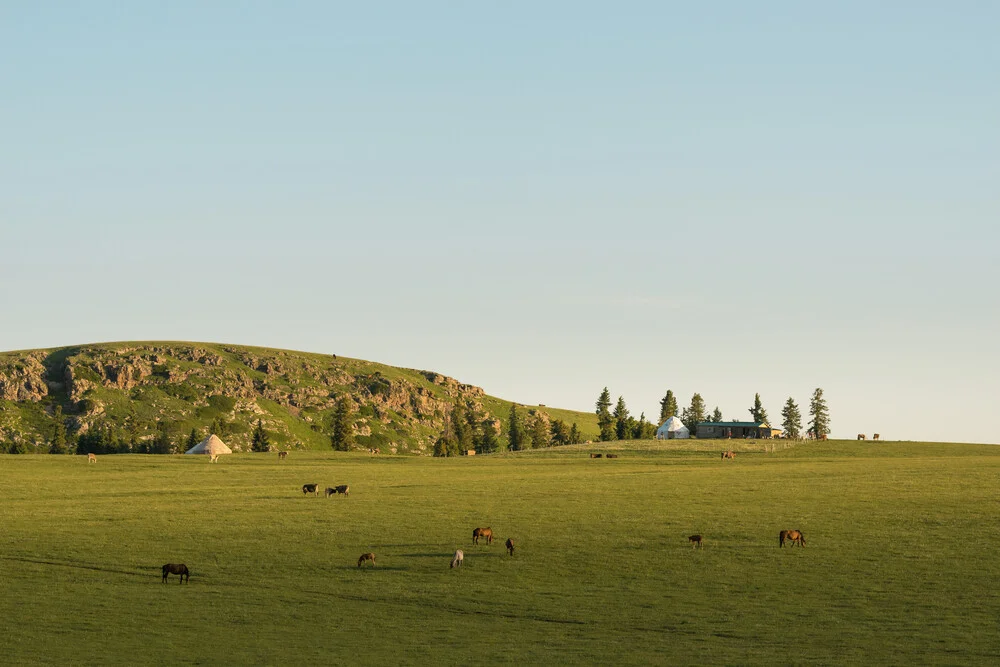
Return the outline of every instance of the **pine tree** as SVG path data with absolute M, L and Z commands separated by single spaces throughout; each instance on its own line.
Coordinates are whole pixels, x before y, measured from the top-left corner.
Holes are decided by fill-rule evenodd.
M 639 419 L 635 424 L 633 432 L 633 439 L 653 439 L 655 436 L 656 426 L 646 420 L 644 412 L 642 412 Z
M 717 405 L 710 419 L 711 422 L 720 423 L 724 421 L 723 415 L 721 411 Z
M 332 448 L 337 451 L 350 451 L 352 443 L 352 436 L 350 418 L 350 409 L 345 397 L 341 397 L 337 402 L 332 422 L 332 429 L 330 437 Z
M 784 436 L 796 439 L 800 438 L 801 424 L 801 414 L 798 407 L 792 398 L 789 397 L 782 411 Z
M 457 453 L 458 449 L 457 443 L 449 436 L 442 434 L 435 443 L 434 447 L 433 456 L 438 457 L 446 457 L 455 455 Z
M 827 405 L 821 388 L 817 388 L 814 392 L 810 404 L 810 413 L 811 419 L 809 431 L 814 438 L 820 439 L 829 434 L 830 430 L 830 420 Z
M 600 434 L 599 439 L 602 441 L 609 441 L 615 439 L 614 425 L 614 421 L 610 412 L 610 407 L 611 403 L 609 390 L 605 386 L 596 404 L 596 412 L 600 429 Z
M 621 395 L 617 402 L 613 415 L 615 426 L 615 435 L 618 440 L 624 440 L 628 439 L 630 435 L 628 427 L 629 412 Z
M 480 425 L 478 436 L 476 439 L 476 449 L 477 453 L 486 454 L 495 453 L 500 451 L 501 446 L 495 429 L 491 420 L 484 420 Z
M 193 427 L 188 437 L 186 451 L 190 449 L 199 444 L 200 440 L 199 435 L 197 429 Z
M 56 405 L 54 413 L 54 423 L 52 439 L 50 444 L 49 453 L 54 454 L 65 454 L 69 452 L 66 441 L 66 428 L 63 419 L 62 406 Z
M 259 418 L 257 424 L 252 434 L 251 450 L 255 452 L 270 452 L 270 442 L 268 433 L 263 427 L 261 418 L 260 420 Z
M 551 446 L 557 446 L 570 444 L 570 430 L 562 420 L 555 419 L 550 423 Z
M 574 422 L 571 427 L 569 437 L 569 444 L 580 444 L 582 441 L 582 435 L 578 427 L 577 423 Z
M 692 397 L 690 407 L 685 409 L 682 418 L 683 423 L 687 426 L 691 433 L 696 433 L 698 423 L 706 422 L 705 415 L 705 402 L 699 393 L 695 393 Z
M 668 390 L 665 396 L 660 402 L 661 409 L 660 414 L 660 422 L 661 424 L 672 416 L 678 415 L 678 406 L 676 398 L 672 390 Z
M 766 410 L 763 408 L 759 393 L 755 394 L 754 405 L 748 409 L 754 422 L 765 423 L 769 423 Z
M 550 446 L 550 440 L 549 429 L 546 420 L 543 418 L 541 413 L 536 413 L 530 426 L 530 436 L 532 447 L 536 449 Z
M 149 454 L 169 454 L 173 453 L 173 445 L 171 442 L 167 425 L 165 422 L 158 422 L 156 427 L 157 431 L 155 437 L 149 445 L 148 450 Z M 105 447 L 109 449 L 112 445 L 113 437 L 109 430 L 105 434 Z
M 468 417 L 465 408 L 460 401 L 456 403 L 451 413 L 450 424 L 451 437 L 456 441 L 460 450 L 465 451 L 473 449 L 474 441 L 474 429 L 470 427 Z
M 517 405 L 512 403 L 509 416 L 508 431 L 509 447 L 511 451 L 519 451 L 523 449 L 526 441 L 526 436 L 522 422 L 517 410 Z

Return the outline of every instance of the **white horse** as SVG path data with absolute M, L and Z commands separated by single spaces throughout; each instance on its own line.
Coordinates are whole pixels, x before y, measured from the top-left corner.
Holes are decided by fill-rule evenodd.
M 464 554 L 462 550 L 456 550 L 453 560 L 451 562 L 450 567 L 454 568 L 463 564 Z

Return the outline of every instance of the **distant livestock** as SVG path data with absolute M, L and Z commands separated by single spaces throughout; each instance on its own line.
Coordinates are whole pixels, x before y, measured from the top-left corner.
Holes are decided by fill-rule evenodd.
M 508 538 L 505 543 L 505 546 L 510 556 L 514 555 L 515 546 L 511 538 Z
M 185 578 L 189 581 L 190 574 L 188 567 L 184 564 L 174 564 L 170 563 L 162 566 L 162 583 L 166 583 L 169 574 L 176 574 L 180 576 L 180 580 L 179 583 L 184 583 Z
M 805 545 L 805 540 L 803 534 L 798 530 L 782 530 L 779 534 L 779 546 L 783 547 L 786 541 L 790 541 L 792 546 L 797 545 L 804 547 Z
M 278 455 L 279 460 L 284 460 L 287 456 L 287 451 L 280 451 L 279 450 Z
M 735 460 L 735 452 L 731 450 L 726 451 L 722 452 L 721 457 L 722 460 L 728 459 L 733 460 Z
M 483 528 L 475 528 L 473 532 L 473 543 L 478 545 L 479 541 L 481 538 L 486 540 L 488 545 L 492 545 L 493 535 L 490 527 Z
M 330 487 L 326 488 L 325 493 L 325 497 L 329 498 L 330 496 L 338 494 L 348 495 L 349 491 L 349 485 L 339 485 L 335 487 Z
M 689 542 L 691 542 L 694 548 L 703 547 L 703 539 L 701 534 L 695 534 L 697 535 L 692 535 L 688 537 Z
M 464 554 L 462 550 L 456 550 L 456 551 L 450 565 L 450 568 L 460 567 L 463 563 L 464 558 Z
M 602 458 L 603 455 L 600 453 L 590 453 L 590 457 L 591 459 Z
M 210 453 L 210 462 L 213 463 L 217 462 L 219 459 L 219 454 L 212 453 L 211 455 Z
M 375 560 L 375 554 L 370 552 L 361 555 L 358 560 L 357 567 L 359 568 L 366 562 L 370 561 L 373 567 L 376 565 Z
M 819 439 L 824 441 L 828 440 L 828 434 L 822 434 L 819 438 Z
M 617 454 L 613 454 L 609 453 L 605 455 L 605 458 L 609 459 L 618 458 L 619 455 Z
M 97 459 L 96 455 L 93 453 L 88 453 L 88 462 L 91 463 L 96 463 Z
M 857 440 L 861 441 L 866 440 L 866 435 L 864 434 L 858 434 L 857 436 Z
M 318 495 L 317 487 L 318 489 L 318 484 L 304 484 L 302 487 L 302 491 L 304 495 L 311 493 L 314 495 Z
M 879 440 L 880 438 L 880 434 L 876 433 L 874 434 L 873 435 L 873 440 Z

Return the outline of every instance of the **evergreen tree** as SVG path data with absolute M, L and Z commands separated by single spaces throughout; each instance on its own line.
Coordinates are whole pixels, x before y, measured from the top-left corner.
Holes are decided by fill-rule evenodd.
M 599 439 L 602 441 L 609 441 L 615 439 L 614 424 L 614 420 L 609 410 L 611 403 L 609 390 L 606 386 L 600 395 L 596 405 L 596 412 L 600 429 L 600 434 Z
M 171 441 L 167 423 L 158 421 L 156 434 L 148 449 L 148 453 L 153 454 L 169 454 L 173 453 L 173 445 Z M 106 434 L 106 440 L 105 447 L 109 447 L 113 446 L 113 435 L 108 431 Z
M 646 420 L 644 412 L 642 412 L 638 421 L 634 424 L 632 437 L 635 439 L 653 439 L 655 436 L 656 426 Z
M 270 443 L 269 435 L 262 425 L 262 420 L 259 418 L 257 424 L 252 434 L 251 449 L 255 452 L 269 452 L 271 448 Z
M 66 437 L 66 428 L 63 419 L 62 406 L 56 405 L 54 413 L 54 423 L 52 439 L 50 443 L 49 453 L 54 454 L 65 454 L 69 451 L 67 446 Z
M 461 402 L 456 402 L 451 414 L 450 423 L 450 435 L 457 443 L 460 450 L 465 451 L 470 450 L 474 448 L 474 429 L 470 426 L 465 408 Z
M 530 425 L 529 433 L 532 447 L 536 449 L 550 446 L 550 441 L 549 428 L 546 420 L 541 413 L 536 413 Z
M 672 390 L 668 390 L 665 396 L 660 402 L 661 409 L 660 412 L 660 424 L 661 424 L 672 416 L 678 415 L 678 406 L 676 398 Z
M 210 430 L 210 434 L 213 434 L 220 438 L 224 435 L 226 430 L 226 426 L 224 422 L 219 418 L 221 417 L 216 417 L 213 421 Z
M 698 424 L 706 421 L 705 408 L 705 402 L 699 393 L 695 393 L 692 397 L 690 407 L 685 409 L 683 413 L 682 420 L 692 434 L 696 433 Z
M 747 410 L 751 413 L 752 421 L 763 423 L 768 423 L 768 416 L 765 409 L 763 408 L 759 393 L 755 394 L 754 405 Z
M 711 422 L 720 423 L 724 421 L 723 415 L 721 411 L 717 405 L 710 419 Z
M 12 440 L 9 444 L 7 448 L 7 453 L 12 454 L 27 454 L 29 450 L 27 444 L 20 440 Z
M 199 436 L 197 429 L 193 427 L 188 437 L 186 449 L 185 451 L 189 450 L 195 446 L 199 443 L 201 439 Z
M 551 445 L 556 446 L 570 444 L 570 430 L 562 420 L 555 419 L 550 423 Z
M 617 402 L 613 415 L 615 426 L 615 437 L 619 440 L 624 440 L 628 439 L 630 435 L 628 427 L 629 412 L 621 395 Z
M 330 437 L 332 448 L 337 451 L 350 451 L 352 444 L 352 435 L 350 417 L 350 410 L 346 397 L 341 397 L 337 402 L 333 416 L 332 423 L 332 429 Z
M 523 425 L 520 416 L 517 411 L 517 405 L 512 403 L 509 416 L 508 431 L 509 447 L 511 451 L 519 451 L 523 449 L 527 439 Z
M 789 397 L 782 411 L 784 435 L 789 438 L 793 438 L 797 439 L 800 437 L 801 425 L 801 414 L 798 407 L 793 399 Z
M 436 457 L 444 457 L 453 456 L 458 453 L 458 446 L 456 441 L 448 435 L 442 434 L 435 443 L 433 454 Z
M 829 434 L 830 430 L 830 418 L 826 402 L 823 396 L 823 389 L 817 388 L 814 392 L 810 404 L 810 413 L 811 419 L 809 431 L 814 438 L 821 438 Z
M 477 453 L 486 454 L 495 453 L 500 451 L 500 442 L 495 429 L 491 420 L 484 420 L 480 425 L 478 436 L 476 439 L 476 449 Z
M 574 422 L 570 429 L 569 440 L 569 444 L 580 444 L 582 441 L 582 435 L 580 431 L 576 422 Z

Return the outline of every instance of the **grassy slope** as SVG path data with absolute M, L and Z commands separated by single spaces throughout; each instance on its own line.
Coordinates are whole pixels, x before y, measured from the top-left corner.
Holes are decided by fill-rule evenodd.
M 810 443 L 772 453 L 741 450 L 735 463 L 717 460 L 722 443 L 693 442 L 678 444 L 635 443 L 613 461 L 585 458 L 595 445 L 503 456 L 450 459 L 295 453 L 280 465 L 273 455 L 238 455 L 211 466 L 203 457 L 102 457 L 95 466 L 78 457 L 0 457 L 0 651 L 8 663 L 202 663 L 285 664 L 310 660 L 372 664 L 426 662 L 757 663 L 983 663 L 1000 659 L 1000 568 L 994 556 L 1000 546 L 1000 447 L 931 444 Z M 512 535 L 520 548 L 514 559 L 504 557 L 502 545 L 471 547 L 471 528 L 490 524 L 502 539 Z M 305 498 L 298 487 L 307 482 L 352 484 L 350 498 Z M 159 584 L 159 564 L 184 560 L 194 571 L 190 586 Z M 808 548 L 778 549 L 777 531 L 797 527 L 807 535 Z M 360 552 L 377 552 L 378 569 L 360 572 L 353 566 Z M 464 569 L 450 572 L 447 562 L 456 546 L 467 551 Z M 684 537 L 698 531 L 707 537 L 704 550 L 691 550 Z

